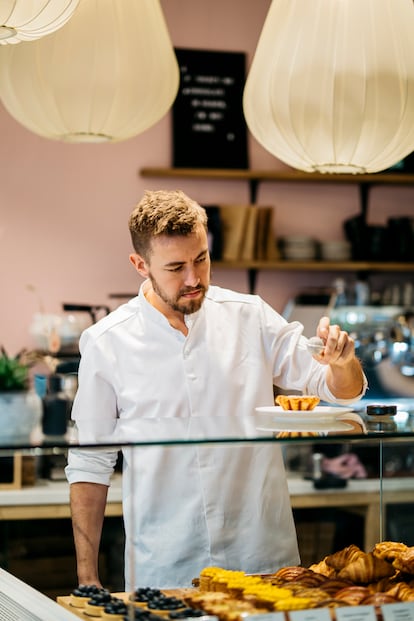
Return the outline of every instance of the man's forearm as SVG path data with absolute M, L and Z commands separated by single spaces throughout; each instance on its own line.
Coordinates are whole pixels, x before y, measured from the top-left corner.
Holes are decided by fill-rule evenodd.
M 327 379 L 328 386 L 333 395 L 339 399 L 353 399 L 359 396 L 363 390 L 364 384 L 364 374 L 359 360 L 355 357 L 346 365 L 330 365 L 328 370 Z
M 99 578 L 98 563 L 99 551 L 108 487 L 100 484 L 83 482 L 70 484 L 70 500 L 73 532 L 77 559 L 77 571 L 79 584 L 94 584 L 101 586 Z

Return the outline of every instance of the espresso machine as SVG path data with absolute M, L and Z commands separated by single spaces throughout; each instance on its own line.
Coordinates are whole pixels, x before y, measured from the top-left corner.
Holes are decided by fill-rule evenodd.
M 331 321 L 338 324 L 354 338 L 356 352 L 363 365 L 369 384 L 369 400 L 380 400 L 399 399 L 412 400 L 414 408 L 414 310 L 399 306 L 367 306 L 344 306 L 333 308 L 330 313 Z

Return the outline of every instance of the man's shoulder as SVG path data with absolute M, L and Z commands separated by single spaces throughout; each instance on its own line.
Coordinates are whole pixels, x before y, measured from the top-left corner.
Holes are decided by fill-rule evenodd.
M 210 286 L 206 294 L 206 300 L 216 303 L 235 303 L 255 305 L 260 305 L 263 301 L 259 296 L 245 293 L 237 292 L 233 290 L 224 288 L 217 286 Z
M 82 336 L 84 338 L 89 337 L 87 338 L 97 339 L 104 334 L 113 330 L 120 329 L 127 324 L 129 320 L 135 316 L 139 308 L 139 296 L 133 298 L 128 302 L 120 306 L 102 318 L 97 322 L 86 329 Z

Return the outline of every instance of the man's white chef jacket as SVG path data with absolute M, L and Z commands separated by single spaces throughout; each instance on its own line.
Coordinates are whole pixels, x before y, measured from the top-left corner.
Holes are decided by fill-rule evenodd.
M 144 282 L 137 296 L 85 331 L 80 339 L 81 361 L 79 371 L 79 386 L 71 416 L 77 423 L 80 443 L 99 442 L 110 436 L 115 441 L 135 441 L 170 437 L 184 435 L 189 421 L 208 421 L 218 416 L 243 427 L 245 418 L 254 412 L 256 406 L 274 405 L 273 386 L 319 395 L 325 401 L 335 402 L 325 383 L 326 367 L 317 363 L 306 351 L 300 324 L 287 322 L 258 296 L 237 293 L 214 286 L 209 288 L 201 309 L 185 318 L 188 329 L 188 336 L 172 328 L 165 317 L 146 301 Z M 213 565 L 250 572 L 271 572 L 282 566 L 300 563 L 281 451 L 275 443 L 252 444 L 194 445 L 137 447 L 125 449 L 123 482 L 126 541 L 126 590 L 140 586 L 167 587 L 189 586 L 203 567 Z M 109 485 L 117 452 L 71 449 L 66 472 L 69 483 L 87 481 Z

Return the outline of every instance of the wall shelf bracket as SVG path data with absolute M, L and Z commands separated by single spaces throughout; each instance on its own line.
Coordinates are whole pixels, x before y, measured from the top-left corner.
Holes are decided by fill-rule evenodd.
M 257 275 L 258 271 L 256 268 L 250 268 L 247 270 L 248 282 L 248 290 L 250 294 L 254 294 L 256 290 Z

